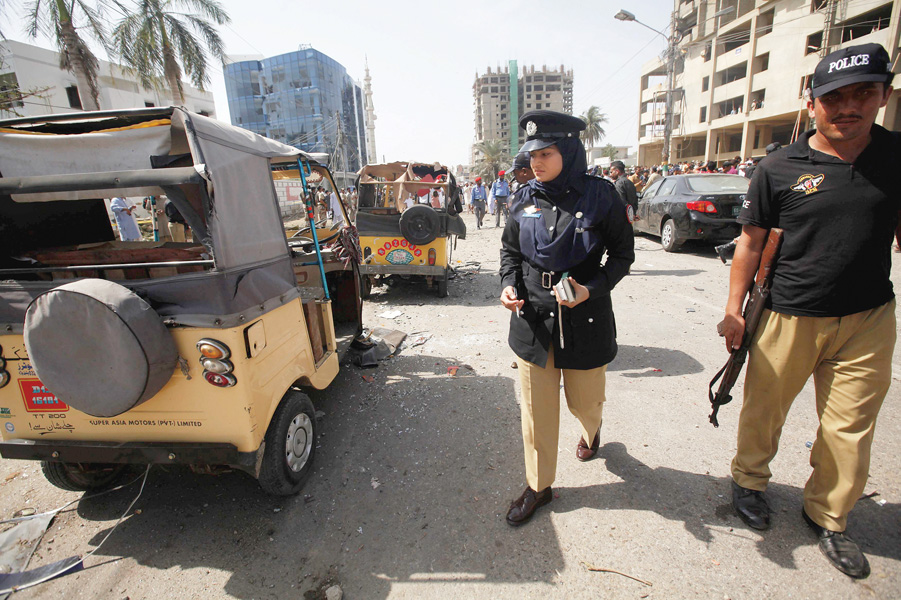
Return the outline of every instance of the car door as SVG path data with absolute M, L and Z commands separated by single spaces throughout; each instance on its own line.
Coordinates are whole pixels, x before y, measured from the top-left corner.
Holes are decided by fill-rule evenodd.
M 649 214 L 648 225 L 650 232 L 659 235 L 664 215 L 667 214 L 668 206 L 672 201 L 672 197 L 678 181 L 677 177 L 673 176 L 664 179 L 660 187 L 649 205 Z
M 635 221 L 634 225 L 637 230 L 645 232 L 652 232 L 649 223 L 649 207 L 650 203 L 656 194 L 664 180 L 660 179 L 649 186 L 639 195 L 638 210 L 638 215 L 639 219 Z

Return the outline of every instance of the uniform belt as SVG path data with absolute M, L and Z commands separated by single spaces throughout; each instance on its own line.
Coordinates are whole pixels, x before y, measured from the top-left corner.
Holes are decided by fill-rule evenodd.
M 530 266 L 527 277 L 541 285 L 545 289 L 550 290 L 560 280 L 561 274 L 553 271 L 543 271 L 534 267 Z

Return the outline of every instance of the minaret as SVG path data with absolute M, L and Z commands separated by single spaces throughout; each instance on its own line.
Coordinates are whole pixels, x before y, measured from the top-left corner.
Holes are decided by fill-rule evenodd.
M 378 163 L 375 140 L 375 121 L 377 118 L 375 114 L 372 98 L 371 77 L 369 71 L 367 57 L 365 65 L 364 90 L 364 108 L 366 116 L 366 152 L 369 163 Z

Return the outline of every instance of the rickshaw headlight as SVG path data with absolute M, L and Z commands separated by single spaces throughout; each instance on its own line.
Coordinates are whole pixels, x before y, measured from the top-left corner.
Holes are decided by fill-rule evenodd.
M 6 370 L 0 369 L 0 388 L 4 387 L 9 383 L 10 379 L 10 374 Z
M 207 371 L 219 374 L 231 373 L 234 369 L 234 365 L 230 361 L 222 359 L 218 360 L 203 357 L 200 361 L 203 368 Z
M 212 339 L 206 338 L 197 342 L 196 346 L 203 358 L 218 359 L 226 359 L 230 357 L 230 349 L 223 343 Z

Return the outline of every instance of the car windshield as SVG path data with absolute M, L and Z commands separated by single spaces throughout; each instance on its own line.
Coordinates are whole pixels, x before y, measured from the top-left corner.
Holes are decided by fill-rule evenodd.
M 700 193 L 747 192 L 750 180 L 744 177 L 737 175 L 699 175 L 686 177 L 686 183 L 691 191 Z

